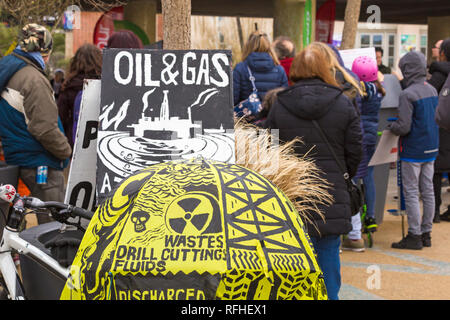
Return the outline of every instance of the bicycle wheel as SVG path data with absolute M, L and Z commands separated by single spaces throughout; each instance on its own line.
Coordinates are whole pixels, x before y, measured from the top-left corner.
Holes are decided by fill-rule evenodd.
M 367 233 L 368 243 L 368 247 L 371 248 L 373 247 L 373 233 L 369 231 Z

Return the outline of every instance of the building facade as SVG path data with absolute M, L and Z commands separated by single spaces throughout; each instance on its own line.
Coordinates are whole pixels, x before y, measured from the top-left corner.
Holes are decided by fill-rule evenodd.
M 383 64 L 394 69 L 398 69 L 398 61 L 404 54 L 411 50 L 419 50 L 426 56 L 432 53 L 428 49 L 428 25 L 396 24 L 381 23 L 376 25 L 364 23 L 359 23 L 355 44 L 355 48 L 376 47 L 380 47 L 384 50 L 383 60 Z M 343 21 L 336 21 L 335 23 L 333 39 L 335 44 L 339 46 L 341 40 L 344 23 Z

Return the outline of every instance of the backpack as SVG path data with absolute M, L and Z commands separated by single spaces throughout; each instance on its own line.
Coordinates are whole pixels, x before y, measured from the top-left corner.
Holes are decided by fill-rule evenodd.
M 450 75 L 449 75 L 440 92 L 439 96 L 438 105 L 436 109 L 435 119 L 437 124 L 442 128 L 450 131 Z

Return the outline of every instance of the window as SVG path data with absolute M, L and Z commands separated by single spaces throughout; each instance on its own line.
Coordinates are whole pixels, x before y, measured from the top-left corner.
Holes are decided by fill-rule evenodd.
M 420 50 L 426 57 L 427 53 L 427 35 L 421 35 L 420 42 Z
M 392 68 L 393 66 L 394 68 L 395 54 L 395 34 L 389 34 L 388 37 L 388 48 L 387 52 L 388 60 L 388 66 Z
M 416 50 L 417 44 L 416 39 L 416 35 L 414 34 L 402 34 L 401 37 L 401 43 L 400 52 L 401 56 L 402 56 L 408 52 Z
M 361 48 L 371 47 L 370 46 L 370 35 L 361 35 Z
M 383 35 L 381 34 L 361 34 L 360 39 L 360 46 L 361 48 L 374 47 L 382 47 L 383 45 Z
M 378 46 L 376 47 L 382 46 L 382 37 L 383 39 L 382 35 L 373 35 L 372 40 L 373 46 Z

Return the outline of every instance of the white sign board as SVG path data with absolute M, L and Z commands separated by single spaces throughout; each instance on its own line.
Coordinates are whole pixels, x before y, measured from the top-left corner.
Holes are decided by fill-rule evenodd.
M 402 91 L 402 90 L 400 82 L 396 76 L 391 74 L 385 74 L 384 77 L 383 85 L 385 89 L 386 93 L 381 102 L 381 108 L 397 108 L 399 105 L 399 98 Z
M 65 203 L 86 209 L 91 211 L 95 203 L 96 170 L 97 156 L 97 137 L 98 123 L 100 108 L 101 80 L 85 80 L 80 108 L 76 137 L 74 143 L 74 147 L 65 198 Z
M 340 50 L 339 52 L 341 56 L 344 63 L 345 67 L 351 70 L 353 62 L 357 57 L 362 56 L 367 56 L 373 58 L 376 62 L 376 55 L 374 46 L 369 48 L 360 48 L 356 49 Z
M 398 144 L 399 136 L 394 135 L 390 130 L 384 130 L 376 149 L 374 154 L 371 159 L 368 166 L 372 166 L 384 164 L 389 163 L 396 162 L 398 158 Z

